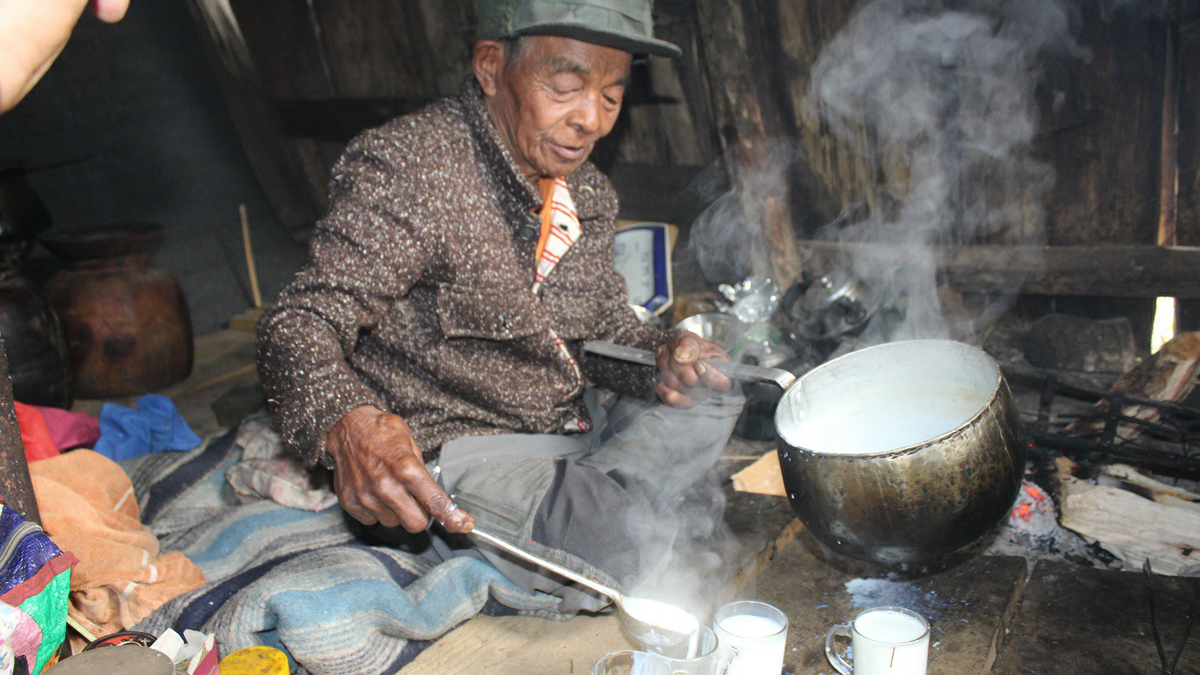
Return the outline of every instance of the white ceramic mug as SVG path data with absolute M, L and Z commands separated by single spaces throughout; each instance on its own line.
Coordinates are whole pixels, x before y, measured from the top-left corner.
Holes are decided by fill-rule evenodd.
M 723 606 L 714 613 L 713 626 L 721 644 L 721 648 L 728 662 L 727 675 L 777 675 L 782 671 L 788 627 L 787 615 L 771 605 L 755 601 L 736 601 Z
M 901 607 L 878 607 L 860 613 L 852 622 L 835 626 L 827 632 L 825 644 L 826 656 L 832 666 L 843 675 L 926 675 L 927 669 L 930 630 L 928 622 L 919 614 Z M 845 661 L 832 646 L 838 635 L 851 639 L 853 666 Z

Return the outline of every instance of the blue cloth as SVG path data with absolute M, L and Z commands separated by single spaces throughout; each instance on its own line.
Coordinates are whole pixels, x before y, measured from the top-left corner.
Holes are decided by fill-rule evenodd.
M 199 446 L 202 440 L 191 430 L 170 399 L 156 394 L 147 394 L 138 400 L 136 411 L 116 404 L 104 403 L 99 417 L 100 437 L 95 446 L 95 451 L 115 461 L 119 461 L 164 450 L 188 450 Z
M 161 453 L 135 458 L 121 464 L 130 476 L 144 520 L 159 538 L 162 551 L 180 550 L 204 572 L 207 584 L 166 603 L 132 629 L 158 634 L 168 627 L 214 632 L 223 654 L 258 644 L 283 649 L 292 660 L 293 672 L 315 675 L 365 675 L 395 673 L 441 636 L 476 614 L 534 616 L 560 620 L 568 618 L 557 613 L 558 598 L 525 592 L 483 561 L 463 556 L 438 564 L 401 550 L 375 544 L 338 506 L 319 512 L 290 509 L 267 499 L 240 504 L 225 480 L 225 471 L 240 461 L 236 429 L 189 453 Z
M 62 553 L 37 524 L 27 521 L 13 509 L 0 506 L 0 569 L 0 594 L 6 593 L 33 576 L 49 561 Z

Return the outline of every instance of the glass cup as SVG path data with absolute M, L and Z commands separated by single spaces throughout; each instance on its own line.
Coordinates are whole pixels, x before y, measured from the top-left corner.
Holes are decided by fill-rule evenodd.
M 835 625 L 826 633 L 825 652 L 830 663 L 841 675 L 926 675 L 930 632 L 929 624 L 923 616 L 904 608 L 896 607 L 878 607 L 860 613 L 851 623 Z M 845 661 L 833 648 L 834 639 L 839 636 L 851 639 L 853 666 Z
M 720 607 L 713 615 L 713 626 L 720 642 L 723 654 L 728 663 L 727 675 L 750 675 L 777 674 L 782 671 L 789 623 L 785 614 L 771 605 L 755 601 L 736 601 Z
M 666 658 L 657 655 L 644 652 L 628 650 L 623 650 L 606 654 L 596 661 L 591 671 L 591 675 L 671 675 L 672 672 Z
M 647 651 L 663 657 L 667 663 L 671 675 L 724 675 L 726 661 L 720 651 L 718 638 L 715 632 L 707 627 L 701 626 L 691 639 L 670 647 L 647 647 Z

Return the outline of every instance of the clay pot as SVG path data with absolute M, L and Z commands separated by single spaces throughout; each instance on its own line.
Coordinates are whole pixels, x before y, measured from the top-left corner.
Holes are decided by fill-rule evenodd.
M 80 398 L 109 398 L 153 391 L 182 380 L 190 374 L 193 363 L 193 343 L 190 317 L 180 284 L 172 273 L 151 263 L 151 254 L 161 245 L 162 226 L 153 224 L 120 224 L 61 233 L 43 237 L 43 243 L 64 262 L 64 268 L 50 282 L 46 291 L 61 321 L 69 352 L 73 392 Z

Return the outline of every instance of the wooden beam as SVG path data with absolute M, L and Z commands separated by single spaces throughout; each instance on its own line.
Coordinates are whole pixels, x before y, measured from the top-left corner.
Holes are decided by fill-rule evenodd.
M 954 289 L 969 293 L 991 293 L 1017 290 L 1028 295 L 1049 295 L 1148 298 L 1160 296 L 1200 299 L 1200 247 L 1136 245 L 1105 245 L 1101 246 L 970 246 L 959 248 L 934 247 L 939 270 Z M 890 266 L 914 257 L 906 254 L 907 247 L 876 244 L 844 244 L 825 241 L 808 240 L 799 242 L 800 248 L 821 257 L 862 256 L 873 264 Z

